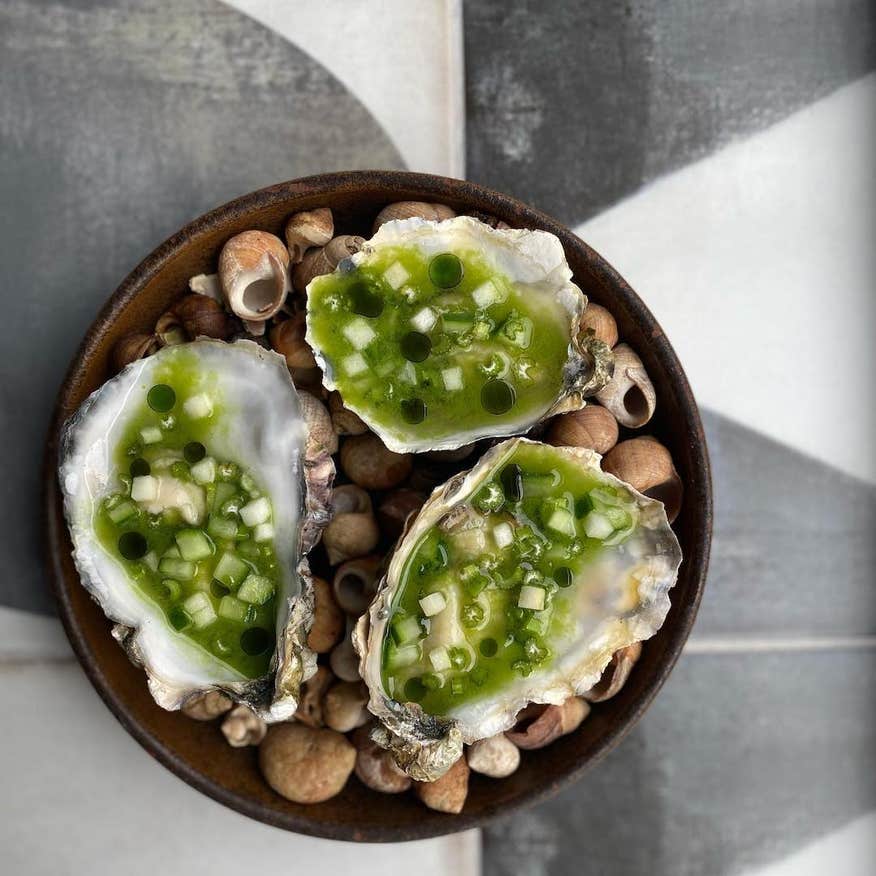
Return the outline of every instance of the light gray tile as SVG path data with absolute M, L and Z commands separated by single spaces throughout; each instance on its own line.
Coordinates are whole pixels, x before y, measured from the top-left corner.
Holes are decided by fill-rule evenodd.
M 715 526 L 708 583 L 695 629 L 696 636 L 727 635 L 829 636 L 876 634 L 876 590 L 873 585 L 873 572 L 876 567 L 876 487 L 852 478 L 716 414 L 703 413 L 712 463 L 715 495 Z
M 0 847 L 3 851 L 3 873 L 26 876 L 100 876 L 123 873 L 136 876 L 159 874 L 231 874 L 258 871 L 282 873 L 355 873 L 362 876 L 415 871 L 423 876 L 474 876 L 478 871 L 478 838 L 475 831 L 449 838 L 386 846 L 333 842 L 292 834 L 255 822 L 223 807 L 183 783 L 143 751 L 106 710 L 78 666 L 0 666 L 0 737 L 4 740 L 3 779 L 0 783 Z
M 724 876 L 775 861 L 876 807 L 876 709 L 872 696 L 876 672 L 876 651 L 846 653 L 719 657 L 685 656 L 646 716 L 625 742 L 572 788 L 533 811 L 522 813 L 485 830 L 485 876 L 536 876 L 582 872 L 628 876 Z
M 123 277 L 157 244 L 194 216 L 230 198 L 266 184 L 335 168 L 398 167 L 402 162 L 387 136 L 346 89 L 302 50 L 216 0 L 98 3 L 54 3 L 13 0 L 0 5 L 3 93 L 0 107 L 0 254 L 4 268 L 0 330 L 0 435 L 4 451 L 4 476 L 0 490 L 0 529 L 4 534 L 0 555 L 5 572 L 0 587 L 0 603 L 40 611 L 52 610 L 43 579 L 37 502 L 41 451 L 52 403 L 70 358 L 99 307 Z

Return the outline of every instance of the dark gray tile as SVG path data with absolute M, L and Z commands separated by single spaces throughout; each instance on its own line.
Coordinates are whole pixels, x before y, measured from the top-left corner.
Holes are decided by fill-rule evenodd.
M 501 0 L 465 0 L 465 23 L 468 178 L 505 190 L 572 224 L 585 220 L 661 174 L 697 159 L 734 138 L 763 128 L 872 69 L 876 60 L 876 6 L 868 0 L 777 0 L 767 3 L 690 2 L 686 0 L 645 0 L 609 4 L 528 0 L 511 4 Z
M 876 634 L 876 590 L 872 584 L 876 564 L 876 488 L 825 465 L 712 412 L 705 411 L 704 419 L 712 464 L 715 499 L 715 524 L 709 578 L 694 634 L 711 635 L 835 636 Z
M 724 876 L 776 860 L 876 807 L 876 708 L 872 695 L 876 674 L 876 650 L 833 653 L 728 657 L 684 656 L 645 718 L 624 743 L 573 787 L 537 809 L 519 814 L 484 831 L 484 871 L 487 876 L 540 876 L 548 874 L 598 873 L 612 876 Z
M 8 0 L 0 5 L 0 204 L 0 257 L 5 271 L 0 297 L 0 429 L 4 475 L 0 489 L 3 576 L 0 582 L 0 603 L 47 612 L 51 604 L 41 570 L 37 505 L 40 456 L 52 402 L 68 362 L 92 317 L 123 276 L 159 242 L 197 214 L 230 198 L 266 184 L 335 168 L 402 167 L 401 159 L 384 132 L 346 88 L 304 52 L 247 17 L 214 0 L 173 0 L 67 3 Z

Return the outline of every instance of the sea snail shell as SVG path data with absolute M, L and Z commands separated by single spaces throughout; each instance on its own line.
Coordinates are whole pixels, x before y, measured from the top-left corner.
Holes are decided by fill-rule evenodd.
M 334 509 L 334 516 L 323 532 L 323 542 L 327 551 L 330 564 L 336 565 L 352 558 L 361 557 L 373 550 L 379 540 L 379 531 L 373 510 L 371 499 L 367 492 L 354 484 L 347 484 L 334 489 L 332 496 L 332 505 Z
M 596 399 L 613 414 L 620 424 L 629 428 L 638 428 L 647 423 L 653 415 L 656 405 L 656 392 L 639 356 L 625 342 L 614 347 L 614 373 L 611 379 L 596 395 Z
M 223 294 L 230 310 L 243 320 L 253 323 L 263 323 L 277 313 L 282 306 L 291 287 L 289 279 L 289 253 L 282 241 L 274 235 L 263 231 L 253 230 L 243 232 L 231 238 L 222 249 L 219 259 L 219 276 Z
M 618 444 L 607 453 L 602 462 L 603 470 L 630 484 L 633 488 L 649 497 L 663 502 L 670 522 L 674 521 L 680 510 L 683 493 L 683 486 L 668 450 L 654 438 L 646 436 L 627 440 Z
M 285 236 L 292 265 L 301 262 L 306 251 L 311 248 L 324 246 L 330 241 L 334 233 L 334 226 L 331 208 L 319 208 L 314 210 L 300 212 L 291 216 L 285 227 Z

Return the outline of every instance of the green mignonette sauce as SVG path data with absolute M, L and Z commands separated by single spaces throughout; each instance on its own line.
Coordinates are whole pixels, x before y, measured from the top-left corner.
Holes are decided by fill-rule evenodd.
M 103 548 L 121 563 L 138 593 L 161 609 L 169 627 L 249 679 L 266 675 L 274 651 L 279 573 L 275 554 L 270 500 L 263 488 L 237 461 L 218 458 L 210 452 L 211 436 L 227 416 L 216 380 L 199 372 L 194 359 L 182 351 L 156 372 L 154 384 L 139 386 L 142 398 L 126 427 L 113 457 L 120 488 L 101 502 L 96 512 L 95 529 Z
M 537 299 L 491 268 L 476 251 L 444 252 L 429 258 L 415 248 L 386 247 L 351 270 L 315 278 L 308 292 L 309 324 L 312 341 L 321 350 L 345 402 L 368 414 L 371 420 L 392 434 L 408 434 L 417 439 L 439 439 L 468 431 L 495 430 L 497 423 L 517 419 L 535 421 L 551 407 L 560 392 L 569 345 L 568 314 L 538 305 Z
M 569 458 L 544 445 L 520 444 L 481 487 L 463 502 L 484 521 L 480 528 L 447 532 L 435 528 L 423 535 L 405 563 L 382 645 L 382 675 L 385 690 L 399 702 L 418 702 L 428 714 L 444 715 L 465 702 L 494 694 L 511 680 L 551 666 L 556 647 L 574 632 L 575 589 L 587 586 L 585 568 L 606 546 L 619 544 L 633 533 L 638 512 L 627 494 L 607 484 Z

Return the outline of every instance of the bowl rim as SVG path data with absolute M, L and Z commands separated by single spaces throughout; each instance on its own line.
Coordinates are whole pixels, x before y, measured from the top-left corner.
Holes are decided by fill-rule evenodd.
M 325 173 L 279 183 L 242 195 L 197 217 L 161 243 L 128 274 L 97 313 L 71 361 L 55 401 L 43 459 L 42 503 L 46 524 L 43 536 L 47 569 L 64 629 L 78 660 L 99 696 L 126 731 L 167 769 L 200 792 L 235 811 L 266 824 L 302 834 L 329 839 L 360 842 L 392 842 L 424 839 L 472 829 L 543 801 L 572 784 L 620 743 L 644 714 L 676 664 L 693 625 L 705 586 L 711 543 L 713 512 L 711 470 L 704 432 L 696 401 L 678 357 L 653 315 L 632 288 L 604 258 L 559 221 L 513 197 L 475 183 L 437 175 L 405 171 L 359 170 Z M 463 813 L 444 819 L 425 819 L 418 825 L 351 828 L 348 824 L 327 822 L 269 807 L 226 788 L 195 769 L 137 721 L 91 655 L 66 588 L 61 558 L 65 551 L 65 525 L 56 512 L 62 502 L 57 477 L 57 451 L 68 398 L 78 384 L 88 355 L 104 332 L 150 280 L 184 247 L 228 222 L 293 198 L 365 189 L 385 189 L 389 203 L 393 192 L 419 191 L 420 197 L 496 203 L 500 210 L 523 215 L 528 223 L 556 234 L 565 245 L 579 248 L 606 285 L 619 291 L 631 316 L 654 346 L 652 352 L 671 377 L 682 416 L 693 432 L 689 437 L 693 473 L 697 474 L 699 502 L 695 510 L 695 550 L 684 559 L 691 564 L 689 600 L 679 605 L 676 624 L 664 648 L 650 684 L 580 762 L 573 763 L 559 779 L 528 789 L 509 802 L 471 814 Z

